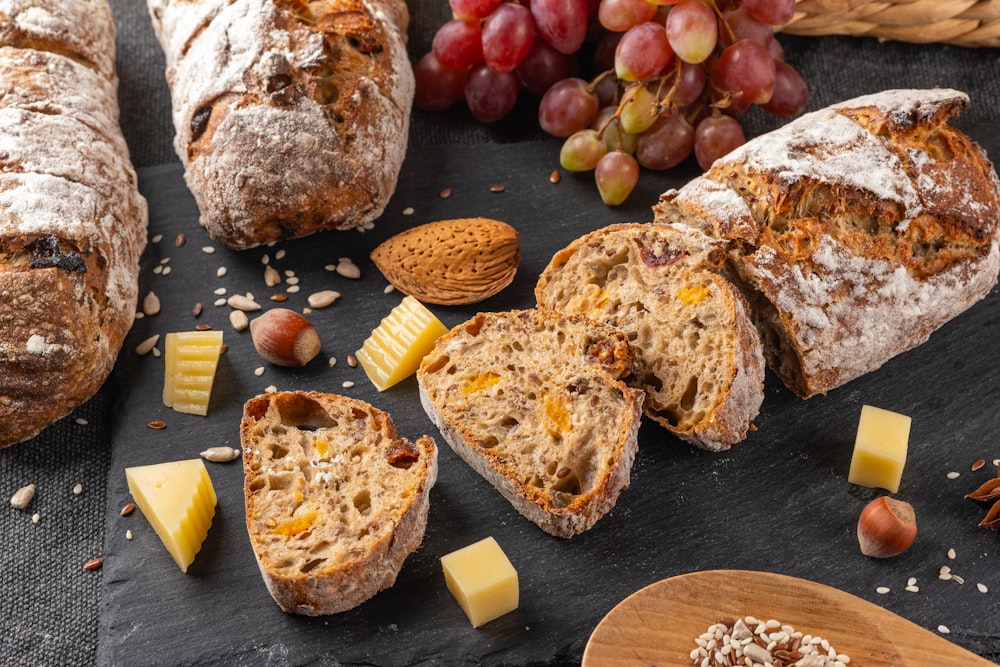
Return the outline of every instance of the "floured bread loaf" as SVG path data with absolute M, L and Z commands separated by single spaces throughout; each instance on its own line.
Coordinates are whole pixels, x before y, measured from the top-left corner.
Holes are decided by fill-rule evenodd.
M 677 190 L 666 192 L 654 208 L 656 221 L 686 224 L 730 242 L 729 260 L 752 306 L 770 368 L 801 397 L 823 393 L 875 369 L 894 356 L 924 342 L 932 332 L 986 295 L 996 282 L 1000 263 L 1000 180 L 981 148 L 946 121 L 969 104 L 966 94 L 953 90 L 894 90 L 850 100 L 803 116 L 778 130 L 752 140 L 716 162 L 704 175 Z
M 432 352 L 425 357 L 417 373 L 420 398 L 424 409 L 454 451 L 490 483 L 522 514 L 553 536 L 570 537 L 588 529 L 615 505 L 621 491 L 627 487 L 637 447 L 637 433 L 641 418 L 642 393 L 621 381 L 633 371 L 634 357 L 625 335 L 611 326 L 585 317 L 535 309 L 497 313 L 481 313 L 439 338 Z
M 155 31 L 165 53 L 175 129 L 175 149 L 185 167 L 185 179 L 199 206 L 202 224 L 214 238 L 233 248 L 245 248 L 327 229 L 352 229 L 379 217 L 393 192 L 406 149 L 414 82 L 405 46 L 408 12 L 404 0 L 172 0 L 147 0 Z
M 759 339 L 744 298 L 722 272 L 726 258 L 725 243 L 707 236 L 699 230 L 662 224 L 616 224 L 588 234 L 556 253 L 541 275 L 534 292 L 539 307 L 570 313 L 579 313 L 613 324 L 627 333 L 639 363 L 634 383 L 645 391 L 645 414 L 683 439 L 705 449 L 720 451 L 744 439 L 763 401 L 764 362 Z
M 357 399 L 314 392 L 272 392 L 247 401 L 240 429 L 245 477 L 245 502 L 247 530 L 265 585 L 277 604 L 286 612 L 313 616 L 332 614 L 351 609 L 394 584 L 406 557 L 420 546 L 426 526 L 430 491 L 437 477 L 437 449 L 432 438 L 425 436 L 411 442 L 399 436 L 389 414 Z
M 137 301 L 139 257 L 146 241 L 147 212 L 118 122 L 114 21 L 106 0 L 0 0 L 0 447 L 28 439 L 94 395 L 111 372 L 124 337 L 132 323 Z

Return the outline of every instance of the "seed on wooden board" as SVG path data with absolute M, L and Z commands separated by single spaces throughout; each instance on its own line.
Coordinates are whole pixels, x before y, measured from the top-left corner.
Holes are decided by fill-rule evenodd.
M 10 504 L 14 509 L 23 510 L 30 504 L 36 493 L 36 484 L 28 484 L 18 489 L 12 496 L 10 500 Z
M 283 293 L 276 293 L 269 297 L 271 301 L 278 302 L 283 302 L 287 300 L 288 296 Z
M 157 334 L 152 336 L 151 336 L 143 341 L 135 348 L 135 352 L 140 356 L 148 354 L 157 344 L 160 336 Z
M 439 197 L 443 199 L 449 198 L 450 197 L 452 193 L 452 189 L 450 188 L 443 188 L 439 193 Z
M 971 471 L 977 471 L 985 466 L 985 459 L 979 459 L 971 465 Z
M 131 530 L 132 529 L 127 529 L 125 535 L 126 539 L 130 541 L 133 539 L 133 534 Z
M 192 315 L 196 318 L 200 316 L 203 310 L 203 304 L 200 302 L 196 302 L 192 308 Z
M 154 420 L 147 423 L 148 428 L 156 430 L 161 430 L 166 428 L 166 422 L 159 420 Z
M 556 184 L 560 182 L 561 178 L 561 174 L 557 170 L 553 170 L 549 177 L 550 183 Z
M 356 358 L 352 355 L 348 355 L 347 358 L 347 362 L 348 366 L 352 368 L 356 368 L 358 364 L 358 362 Z
M 505 186 L 498 184 L 490 187 L 490 192 L 497 193 L 501 193 L 505 191 Z
M 211 246 L 205 246 L 201 248 L 201 251 L 206 254 L 214 254 L 215 252 L 215 248 Z
M 136 506 L 133 502 L 129 502 L 121 508 L 120 512 L 120 516 L 127 516 L 131 514 L 135 510 Z
M 32 523 L 37 525 L 40 521 L 40 514 L 36 513 L 34 513 L 31 518 Z
M 351 279 L 357 279 L 361 277 L 361 273 L 360 268 L 349 259 L 343 258 L 337 263 L 335 270 L 337 273 L 343 277 Z
M 159 298 L 154 292 L 150 291 L 143 299 L 143 303 L 142 310 L 145 315 L 151 316 L 159 313 L 161 306 Z
M 103 564 L 103 558 L 97 557 L 89 560 L 83 565 L 83 569 L 87 571 L 93 571 L 101 568 Z
M 74 495 L 78 495 L 82 494 L 83 490 L 83 488 L 82 484 L 78 483 L 73 487 L 72 491 Z
M 216 276 L 220 278 L 225 276 L 227 272 L 227 271 L 226 267 L 219 267 L 216 271 Z
M 340 298 L 341 294 L 334 290 L 322 290 L 308 296 L 307 301 L 311 308 L 323 308 L 332 305 L 336 300 Z
M 956 479 L 960 477 L 960 473 L 956 471 L 952 471 L 948 473 L 947 474 L 947 478 L 951 480 L 952 480 Z
M 212 329 L 212 325 L 205 323 L 201 323 L 203 324 L 198 324 L 195 326 L 195 330 L 200 331 L 207 331 Z
M 416 210 L 412 207 L 407 207 L 402 210 L 402 215 L 407 216 L 413 215 L 415 211 Z
M 186 243 L 186 237 L 184 233 L 179 233 L 175 239 L 175 247 L 183 247 Z
M 265 266 L 264 277 L 265 286 L 272 287 L 281 283 L 281 277 L 277 270 L 269 264 Z

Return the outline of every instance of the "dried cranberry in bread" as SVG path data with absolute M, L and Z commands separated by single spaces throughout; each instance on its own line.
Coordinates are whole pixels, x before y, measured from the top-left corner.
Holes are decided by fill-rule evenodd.
M 523 515 L 551 535 L 569 538 L 588 529 L 614 506 L 621 491 L 627 487 L 637 447 L 637 432 L 641 419 L 642 393 L 621 381 L 633 371 L 634 357 L 626 335 L 611 326 L 582 316 L 535 309 L 497 313 L 481 313 L 439 338 L 433 350 L 423 360 L 417 374 L 420 399 L 426 413 L 455 452 L 491 484 Z
M 924 342 L 932 332 L 985 296 L 996 282 L 999 268 L 1000 181 L 981 147 L 946 121 L 970 103 L 964 92 L 935 88 L 931 90 L 893 90 L 849 100 L 803 116 L 780 129 L 754 139 L 716 162 L 705 174 L 677 190 L 668 191 L 654 208 L 656 221 L 687 224 L 732 242 L 730 260 L 754 309 L 769 366 L 798 396 L 806 397 L 828 391 L 881 366 L 892 357 Z
M 202 224 L 214 238 L 233 248 L 245 248 L 327 229 L 355 228 L 379 217 L 393 192 L 406 148 L 414 83 L 405 45 L 408 11 L 404 0 L 188 0 L 147 0 L 155 30 L 165 53 L 175 129 L 175 149 L 185 168 L 185 179 L 199 206 Z
M 759 338 L 742 295 L 721 271 L 726 259 L 725 243 L 694 229 L 661 224 L 617 224 L 589 233 L 555 254 L 540 276 L 534 292 L 539 307 L 570 313 L 580 313 L 616 326 L 628 334 L 639 364 L 634 384 L 645 390 L 644 413 L 686 441 L 708 450 L 721 451 L 744 439 L 763 401 L 764 362 Z
M 394 583 L 406 557 L 420 546 L 426 526 L 430 491 L 437 477 L 437 450 L 433 439 L 424 435 L 413 443 L 399 436 L 390 415 L 362 401 L 338 395 L 299 391 L 267 393 L 246 402 L 240 430 L 244 466 L 246 523 L 250 539 L 265 585 L 282 610 L 310 616 L 333 614 L 353 608 Z
M 114 25 L 110 8 L 104 0 L 0 0 L 0 447 L 27 440 L 94 395 L 110 374 L 136 308 L 138 263 L 146 238 L 147 212 L 118 122 L 117 81 L 114 65 Z

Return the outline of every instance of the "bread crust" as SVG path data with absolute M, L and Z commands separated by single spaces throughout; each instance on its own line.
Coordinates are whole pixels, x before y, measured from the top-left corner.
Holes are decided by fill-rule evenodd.
M 891 90 L 850 100 L 803 116 L 774 132 L 758 137 L 716 162 L 702 177 L 664 195 L 654 208 L 655 220 L 690 224 L 731 242 L 730 260 L 753 307 L 770 368 L 794 392 L 803 397 L 825 393 L 881 366 L 889 359 L 926 341 L 934 331 L 984 297 L 995 284 L 1000 266 L 1000 182 L 986 154 L 970 139 L 946 122 L 968 104 L 968 96 L 956 90 Z
M 203 0 L 199 2 L 147 1 L 168 66 L 166 76 L 172 95 L 176 151 L 185 167 L 185 179 L 201 211 L 200 221 L 212 237 L 232 248 L 245 248 L 331 229 L 349 229 L 371 222 L 381 214 L 393 193 L 406 148 L 414 83 L 405 43 L 408 15 L 404 0 L 324 0 L 309 4 L 285 0 Z
M 431 353 L 425 357 L 417 374 L 420 399 L 424 410 L 453 450 L 507 499 L 518 512 L 555 537 L 570 538 L 590 528 L 614 506 L 621 492 L 627 487 L 637 448 L 643 393 L 620 380 L 633 372 L 634 356 L 624 333 L 608 325 L 582 316 L 533 309 L 500 313 L 481 313 L 442 336 Z
M 265 586 L 279 607 L 287 612 L 312 616 L 335 614 L 355 607 L 393 585 L 406 557 L 420 546 L 426 527 L 431 491 L 437 477 L 437 448 L 432 438 L 423 435 L 412 443 L 399 436 L 390 415 L 362 401 L 338 395 L 297 391 L 263 394 L 246 402 L 240 430 L 245 476 L 244 492 L 247 530 Z
M 760 341 L 744 298 L 724 273 L 726 244 L 695 229 L 662 224 L 622 223 L 599 229 L 578 238 L 556 253 L 541 273 L 534 292 L 539 307 L 571 313 L 580 313 L 619 327 L 628 334 L 636 352 L 638 371 L 631 383 L 645 391 L 644 414 L 685 441 L 715 452 L 744 440 L 763 401 L 764 364 Z
M 147 209 L 118 124 L 117 81 L 114 72 L 114 26 L 109 8 L 104 0 L 0 0 L 0 285 L 0 448 L 29 439 L 94 395 L 110 373 L 135 314 L 138 286 L 138 261 L 146 241 Z

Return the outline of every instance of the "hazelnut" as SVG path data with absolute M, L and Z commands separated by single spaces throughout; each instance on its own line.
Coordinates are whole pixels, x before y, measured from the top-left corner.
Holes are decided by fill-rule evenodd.
M 887 558 L 901 553 L 911 546 L 916 536 L 917 530 L 914 509 L 909 503 L 886 496 L 882 496 L 870 502 L 862 511 L 858 521 L 857 534 L 862 554 L 877 558 Z
M 261 357 L 273 364 L 283 366 L 304 366 L 318 354 L 321 348 L 320 338 L 315 328 L 306 318 L 294 311 L 283 308 L 275 308 L 268 311 L 250 322 L 250 330 L 254 346 Z

